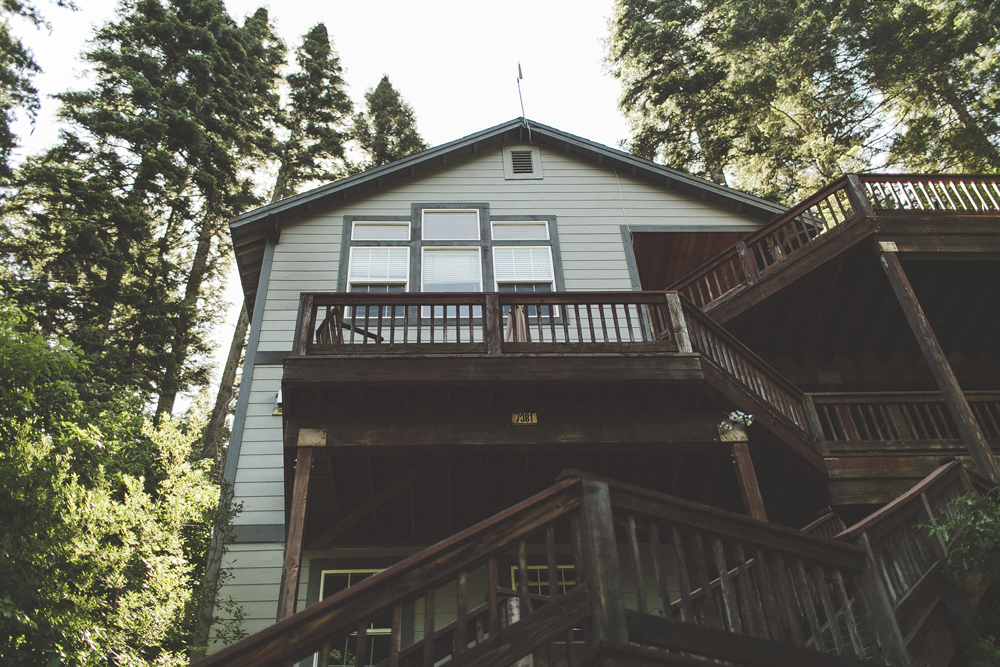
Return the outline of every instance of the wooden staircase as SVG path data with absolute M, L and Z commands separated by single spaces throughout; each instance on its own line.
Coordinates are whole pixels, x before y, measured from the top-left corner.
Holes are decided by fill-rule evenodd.
M 981 591 L 975 577 L 956 580 L 942 566 L 948 543 L 914 528 L 951 513 L 947 500 L 975 488 L 975 481 L 955 462 L 942 467 L 905 496 L 832 539 L 767 523 L 575 471 L 567 471 L 553 487 L 382 572 L 201 661 L 203 667 L 289 665 L 306 658 L 323 667 L 335 664 L 383 667 L 449 665 L 545 665 L 710 665 L 720 661 L 741 665 L 776 666 L 877 664 L 904 667 L 918 664 L 944 667 L 958 646 L 970 640 L 962 630 Z M 423 631 L 404 641 L 401 630 L 404 605 L 423 611 Z M 375 655 L 368 655 L 367 635 L 375 619 L 386 619 L 392 630 Z M 330 654 L 352 632 L 356 638 L 352 656 Z M 511 571 L 515 588 L 506 589 L 504 572 Z M 571 568 L 574 576 L 560 577 L 559 568 Z

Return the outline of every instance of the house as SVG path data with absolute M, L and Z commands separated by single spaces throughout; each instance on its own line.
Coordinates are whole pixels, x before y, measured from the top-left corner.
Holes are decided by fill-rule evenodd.
M 482 664 L 703 664 L 717 659 L 758 664 L 942 664 L 976 636 L 970 620 L 983 588 L 976 577 L 958 579 L 941 568 L 948 542 L 913 531 L 913 525 L 949 515 L 947 499 L 1000 481 L 991 448 L 1000 444 L 999 311 L 977 286 L 999 285 L 1000 192 L 991 178 L 845 177 L 791 210 L 524 119 L 516 120 L 245 214 L 230 224 L 252 328 L 225 475 L 243 506 L 224 562 L 234 576 L 222 592 L 243 607 L 250 639 L 228 648 L 211 647 L 208 664 L 437 664 L 446 659 Z

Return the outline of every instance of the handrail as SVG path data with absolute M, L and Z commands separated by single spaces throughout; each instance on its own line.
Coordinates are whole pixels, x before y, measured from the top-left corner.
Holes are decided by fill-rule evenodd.
M 479 354 L 610 353 L 676 352 L 677 348 L 665 293 L 661 292 L 458 293 L 302 293 L 295 355 L 378 354 L 417 353 Z
M 987 175 L 911 174 L 850 174 L 839 178 L 732 247 L 674 283 L 670 288 L 678 291 L 700 309 L 705 309 L 766 277 L 779 265 L 829 233 L 871 216 L 922 215 L 996 215 L 1000 210 L 1000 177 Z
M 795 429 L 815 447 L 815 442 L 810 434 L 805 396 L 799 389 L 723 328 L 685 299 L 682 299 L 684 315 L 694 350 L 704 355 L 730 377 L 742 385 L 745 390 L 758 397 L 782 419 Z

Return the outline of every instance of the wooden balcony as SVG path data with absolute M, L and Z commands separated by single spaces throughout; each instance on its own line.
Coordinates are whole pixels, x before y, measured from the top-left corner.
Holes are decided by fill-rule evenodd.
M 844 176 L 671 286 L 718 322 L 723 323 L 868 237 L 894 242 L 899 252 L 911 257 L 946 254 L 997 253 L 1000 249 L 1000 180 L 996 176 L 908 175 L 883 175 L 868 174 Z
M 759 666 L 847 666 L 865 663 L 903 667 L 919 664 L 944 667 L 955 649 L 970 639 L 950 630 L 949 622 L 962 622 L 977 599 L 976 581 L 960 589 L 941 566 L 948 542 L 914 529 L 950 512 L 947 499 L 974 489 L 962 467 L 950 463 L 905 497 L 833 539 L 777 526 L 598 477 L 567 470 L 556 485 L 204 660 L 205 667 L 283 665 L 315 655 L 320 666 L 332 665 L 331 646 L 344 646 L 344 638 L 355 632 L 354 666 L 514 665 L 526 657 L 545 665 L 710 665 L 720 661 Z M 406 640 L 401 629 L 405 604 L 423 611 L 423 629 Z M 389 630 L 377 640 L 367 641 L 372 627 Z

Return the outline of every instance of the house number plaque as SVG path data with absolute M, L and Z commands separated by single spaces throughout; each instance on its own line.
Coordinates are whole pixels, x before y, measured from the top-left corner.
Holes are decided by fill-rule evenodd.
M 537 425 L 538 421 L 537 417 L 537 413 L 520 412 L 518 413 L 512 413 L 512 425 Z

